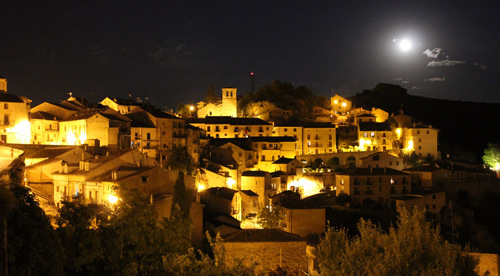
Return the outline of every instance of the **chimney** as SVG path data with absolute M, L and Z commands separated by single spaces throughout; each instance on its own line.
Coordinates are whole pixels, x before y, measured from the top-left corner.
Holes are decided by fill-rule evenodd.
M 0 77 L 0 91 L 8 92 L 7 91 L 7 79 Z

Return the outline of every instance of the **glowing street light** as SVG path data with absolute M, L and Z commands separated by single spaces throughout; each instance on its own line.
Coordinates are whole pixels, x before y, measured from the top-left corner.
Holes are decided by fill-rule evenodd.
M 115 195 L 109 195 L 108 198 L 109 203 L 113 204 L 112 205 L 116 204 L 117 200 L 118 202 L 118 197 Z

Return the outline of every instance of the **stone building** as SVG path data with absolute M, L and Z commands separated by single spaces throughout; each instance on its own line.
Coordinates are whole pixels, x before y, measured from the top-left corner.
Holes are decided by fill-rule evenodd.
M 255 274 L 264 273 L 271 269 L 273 270 L 279 267 L 288 267 L 292 269 L 296 269 L 305 273 L 308 268 L 308 260 L 306 254 L 306 243 L 305 239 L 293 234 L 277 229 L 244 229 L 223 237 L 223 244 L 226 251 L 226 257 L 225 262 L 229 265 L 233 264 L 237 261 L 242 261 L 244 264 L 249 265 L 255 262 L 257 263 Z
M 204 118 L 208 116 L 222 116 L 237 117 L 237 88 L 222 88 L 222 100 L 216 103 L 206 103 L 202 102 L 198 103 L 197 108 L 198 109 L 197 114 L 197 118 Z

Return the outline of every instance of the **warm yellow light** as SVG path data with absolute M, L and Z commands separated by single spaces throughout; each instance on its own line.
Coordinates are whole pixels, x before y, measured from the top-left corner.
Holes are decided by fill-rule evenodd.
M 108 201 L 112 204 L 116 204 L 117 200 L 118 202 L 118 197 L 114 195 L 109 195 L 108 197 Z
M 395 131 L 397 136 L 397 139 L 400 139 L 401 138 L 402 130 L 401 128 L 397 128 Z
M 338 100 L 334 100 L 334 104 L 338 104 Z
M 414 149 L 413 142 L 411 139 L 410 141 L 408 141 L 407 151 L 408 150 L 413 150 Z
M 342 104 L 343 107 L 346 107 L 346 103 L 344 101 Z
M 235 180 L 231 178 L 227 178 L 226 183 L 228 188 L 232 189 L 234 184 L 236 184 L 236 181 Z
M 359 142 L 359 148 L 362 150 L 366 150 L 366 149 L 365 145 L 370 146 L 371 144 L 371 140 L 365 139 L 367 140 L 363 139 L 360 139 Z
M 199 183 L 198 186 L 198 190 L 199 192 L 205 189 L 205 186 L 203 184 Z
M 31 135 L 31 126 L 29 121 L 25 120 L 19 123 L 12 128 L 7 129 L 7 132 L 10 133 L 15 134 L 14 143 L 28 144 L 30 143 Z
M 299 188 L 302 197 L 307 197 L 307 196 L 319 193 L 322 188 L 322 184 L 312 180 L 304 178 L 301 178 L 296 181 L 291 181 L 293 182 L 288 183 L 287 188 L 289 190 L 293 187 Z
M 189 108 L 190 111 L 193 111 L 194 110 L 194 106 L 191 105 Z

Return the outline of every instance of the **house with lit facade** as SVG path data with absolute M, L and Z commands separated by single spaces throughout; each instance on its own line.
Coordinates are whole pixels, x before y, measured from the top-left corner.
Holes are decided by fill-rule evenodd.
M 335 113 L 344 114 L 350 110 L 352 106 L 352 102 L 349 100 L 337 94 L 334 95 L 334 96 L 330 98 L 332 109 Z
M 135 148 L 142 152 L 146 153 L 149 157 L 153 158 L 157 158 L 157 149 L 159 146 L 159 141 L 157 138 L 157 131 L 156 127 L 145 112 L 139 112 L 135 113 L 129 113 L 124 115 L 131 120 L 130 131 L 131 136 L 130 138 L 131 144 L 131 148 Z
M 218 117 L 208 116 L 204 118 L 189 119 L 187 122 L 194 126 L 205 130 L 207 137 L 218 138 L 238 138 L 262 136 L 272 136 L 273 126 L 269 123 L 257 118 L 238 118 L 226 116 L 216 116 Z
M 107 97 L 99 103 L 102 105 L 107 106 L 112 109 L 120 113 L 121 114 L 126 114 L 130 112 L 134 109 L 143 105 L 132 99 L 124 99 L 113 97 Z
M 411 193 L 411 175 L 407 173 L 389 168 L 376 168 L 370 167 L 368 168 L 356 168 L 352 170 L 337 173 L 335 182 L 336 184 L 336 192 L 337 196 L 342 193 L 348 194 L 355 201 L 361 203 L 364 199 L 369 199 L 389 205 L 391 197 L 402 196 L 408 193 Z
M 55 145 L 59 144 L 59 122 L 62 120 L 56 116 L 43 111 L 38 111 L 31 114 L 31 121 L 30 119 L 31 127 L 31 143 L 36 144 Z
M 20 143 L 25 144 L 30 143 L 31 136 L 29 119 L 30 119 L 31 100 L 22 96 L 17 96 L 13 94 L 9 94 L 7 91 L 7 79 L 0 77 L 0 140 L 6 143 Z
M 197 118 L 204 118 L 208 116 L 222 116 L 237 117 L 237 88 L 232 88 L 228 87 L 226 88 L 222 88 L 222 100 L 215 103 L 207 103 L 201 102 L 197 104 Z
M 246 171 L 241 174 L 241 190 L 250 190 L 258 194 L 258 208 L 261 209 L 270 205 L 269 197 L 276 195 L 277 187 L 271 185 L 271 177 L 269 172 L 265 171 Z
M 131 111 L 127 116 L 132 117 L 138 121 L 149 125 L 152 123 L 156 129 L 156 133 L 151 135 L 150 137 L 155 137 L 154 141 L 150 141 L 150 147 L 155 146 L 157 158 L 164 161 L 171 152 L 176 149 L 186 147 L 186 137 L 185 119 L 176 116 L 162 111 L 150 105 L 145 105 Z
M 303 200 L 285 200 L 279 204 L 284 210 L 285 215 L 282 224 L 284 231 L 304 237 L 312 233 L 320 235 L 326 230 L 326 212 L 325 208 L 319 207 L 311 203 L 309 203 Z
M 395 123 L 397 127 L 395 131 L 397 138 L 399 148 L 408 154 L 414 152 L 418 157 L 423 158 L 432 157 L 432 159 L 437 160 L 441 158 L 438 149 L 438 138 L 439 130 L 429 125 L 414 122 L 412 117 L 402 113 L 391 117 L 391 118 Z
M 125 149 L 130 148 L 130 119 L 111 109 L 96 109 L 82 110 L 60 121 L 59 126 L 59 145 L 73 145 L 90 144 L 94 146 L 106 146 L 113 149 Z
M 296 155 L 307 155 L 318 154 L 333 153 L 337 151 L 336 140 L 336 127 L 334 124 L 327 122 L 313 122 L 291 123 L 282 123 L 274 125 L 274 136 L 289 136 L 293 137 L 297 140 Z
M 77 163 L 62 162 L 60 168 L 59 172 L 52 173 L 54 188 L 54 204 L 59 207 L 62 201 L 70 201 L 77 196 L 81 196 L 88 202 L 102 204 L 112 202 L 116 198 L 117 180 L 127 175 L 138 172 L 136 168 L 146 169 L 156 165 L 154 160 L 136 150 L 125 150 L 103 156 L 82 160 Z
M 360 158 L 362 167 L 368 167 L 381 168 L 386 167 L 391 168 L 397 170 L 403 170 L 404 168 L 403 158 L 399 156 L 392 153 L 384 152 L 376 152 Z
M 366 122 L 359 122 L 358 127 L 358 146 L 360 150 L 365 151 L 389 151 L 393 150 L 394 145 L 394 141 L 396 137 L 389 124 L 388 123 Z
M 273 121 L 288 120 L 294 114 L 292 110 L 286 109 L 281 108 L 272 103 L 268 101 L 262 101 L 258 102 L 253 102 L 249 104 L 247 108 L 247 112 L 248 116 L 261 119 L 265 121 Z
M 265 137 L 254 137 L 250 138 L 251 142 L 251 147 L 256 153 L 256 157 L 258 161 L 256 167 L 261 170 L 270 171 L 274 171 L 276 167 L 272 164 L 282 157 L 291 158 L 295 158 L 296 154 L 296 142 L 295 138 L 291 137 L 279 136 L 269 136 Z
M 440 212 L 443 207 L 447 206 L 446 195 L 445 191 L 421 191 L 423 192 L 409 194 L 397 197 L 391 197 L 391 206 L 399 212 L 403 209 L 410 211 L 424 211 L 430 214 L 436 218 L 440 218 Z

